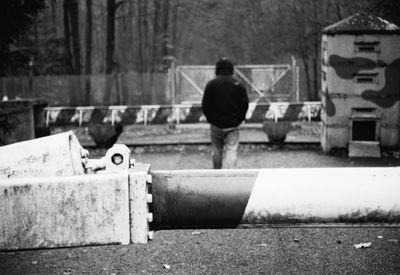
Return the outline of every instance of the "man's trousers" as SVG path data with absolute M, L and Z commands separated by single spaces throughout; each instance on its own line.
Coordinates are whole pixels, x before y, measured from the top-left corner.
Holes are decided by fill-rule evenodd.
M 236 167 L 237 159 L 237 153 L 239 141 L 239 129 L 238 127 L 222 129 L 211 124 L 210 130 L 212 149 L 213 169 L 231 169 Z

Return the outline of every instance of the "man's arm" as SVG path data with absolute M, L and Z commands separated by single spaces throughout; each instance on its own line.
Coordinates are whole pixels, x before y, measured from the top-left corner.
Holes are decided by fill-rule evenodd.
M 244 121 L 246 117 L 247 109 L 248 111 L 249 99 L 246 90 L 242 85 L 241 87 L 241 98 L 240 103 L 241 115 L 242 121 Z
M 201 105 L 203 113 L 207 118 L 210 112 L 210 87 L 208 83 L 207 84 L 203 94 L 202 101 Z

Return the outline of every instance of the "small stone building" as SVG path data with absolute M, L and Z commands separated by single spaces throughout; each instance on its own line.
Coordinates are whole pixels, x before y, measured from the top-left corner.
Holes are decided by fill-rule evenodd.
M 394 24 L 375 16 L 359 13 L 327 27 L 323 30 L 321 51 L 322 55 L 321 91 L 322 103 L 322 127 L 321 144 L 324 152 L 328 152 L 335 148 L 347 148 L 350 156 L 380 156 L 380 148 L 385 147 L 399 147 L 400 95 L 400 28 Z

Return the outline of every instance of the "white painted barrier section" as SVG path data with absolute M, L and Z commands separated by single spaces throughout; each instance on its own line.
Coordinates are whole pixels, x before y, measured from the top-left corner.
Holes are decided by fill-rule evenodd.
M 242 219 L 242 224 L 249 220 L 253 222 L 277 219 L 283 221 L 293 219 L 299 221 L 311 221 L 315 218 L 315 222 L 321 221 L 344 222 L 357 222 L 358 217 L 365 220 L 390 222 L 391 219 L 398 219 L 400 215 L 400 168 L 396 167 L 388 168 L 371 168 L 326 168 L 270 169 L 261 169 L 255 182 Z
M 383 168 L 379 167 L 369 167 L 367 168 L 292 168 L 241 170 L 189 170 L 167 171 L 152 171 L 153 181 L 152 185 L 154 220 L 153 228 L 159 229 L 206 228 L 219 228 L 263 224 L 273 225 L 352 224 L 382 224 L 400 226 L 400 167 Z
M 49 177 L 0 180 L 0 250 L 43 248 L 117 243 L 122 244 L 128 244 L 130 239 L 128 170 L 124 172 L 67 177 Z
M 82 148 L 77 138 L 72 131 L 17 143 L 0 147 L 0 179 L 6 179 L 30 176 L 34 177 L 49 176 L 63 176 L 80 175 L 84 174 L 84 168 L 82 164 Z

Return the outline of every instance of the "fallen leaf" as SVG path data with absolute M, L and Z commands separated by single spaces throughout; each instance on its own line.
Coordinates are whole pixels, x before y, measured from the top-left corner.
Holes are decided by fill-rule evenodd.
M 358 249 L 363 248 L 367 248 L 371 246 L 372 242 L 367 242 L 369 243 L 364 243 L 354 244 L 354 247 Z
M 63 275 L 67 275 L 72 273 L 73 270 L 70 268 L 68 268 L 64 270 Z
M 32 264 L 35 265 L 39 262 L 37 261 L 32 261 Z

